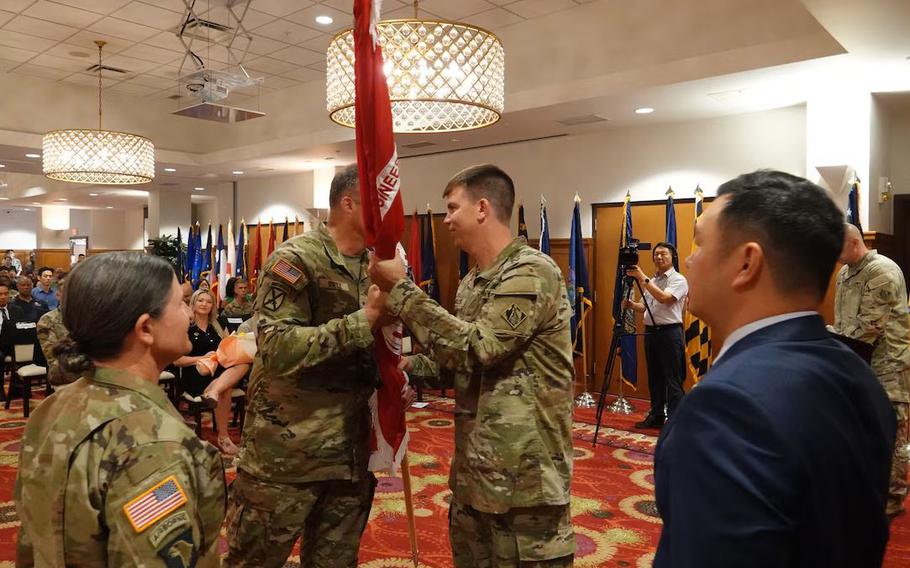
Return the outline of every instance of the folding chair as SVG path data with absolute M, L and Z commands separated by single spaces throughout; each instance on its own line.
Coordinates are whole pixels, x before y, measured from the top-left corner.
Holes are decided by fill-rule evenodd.
M 22 388 L 23 416 L 28 419 L 30 412 L 30 404 L 32 381 L 43 377 L 48 395 L 50 391 L 50 385 L 47 381 L 47 368 L 34 364 L 36 345 L 32 344 L 20 344 L 14 345 L 13 353 L 11 358 L 12 370 L 10 384 L 6 396 L 5 409 L 9 410 L 14 393 L 14 387 L 18 378 Z

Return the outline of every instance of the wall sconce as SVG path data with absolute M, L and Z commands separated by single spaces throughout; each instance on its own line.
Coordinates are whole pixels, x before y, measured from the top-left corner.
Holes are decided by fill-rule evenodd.
M 893 196 L 893 190 L 891 181 L 886 178 L 882 178 L 884 183 L 880 190 L 879 195 L 879 204 L 884 203 L 891 200 Z

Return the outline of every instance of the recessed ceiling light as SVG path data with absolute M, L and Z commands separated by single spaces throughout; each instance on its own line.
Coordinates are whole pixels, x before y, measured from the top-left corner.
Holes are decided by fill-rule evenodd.
M 194 190 L 197 191 L 202 191 L 206 188 L 202 187 L 194 187 Z
M 635 109 L 635 113 L 638 114 L 649 114 L 654 112 L 654 108 L 648 107 L 643 107 Z
M 164 168 L 164 171 L 167 172 L 176 172 L 176 169 L 174 168 Z
M 0 200 L 9 200 L 9 197 L 0 197 Z
M 40 202 L 32 202 L 32 205 L 40 205 Z
M 315 20 L 318 24 L 325 25 L 333 24 L 334 20 L 332 17 L 326 15 L 320 15 L 315 18 Z
M 235 175 L 241 175 L 245 173 L 242 171 L 232 171 L 232 174 Z
M 41 156 L 40 154 L 28 153 L 24 155 L 28 158 L 40 158 Z
M 65 198 L 59 198 L 54 201 L 61 202 L 65 202 L 68 200 Z
M 106 206 L 106 209 L 113 209 L 113 206 Z
M 31 211 L 31 209 L 29 208 L 23 208 L 23 211 Z
M 4 164 L 0 164 L 0 168 L 5 168 L 5 165 Z
M 96 197 L 100 195 L 97 193 L 89 193 L 89 196 Z

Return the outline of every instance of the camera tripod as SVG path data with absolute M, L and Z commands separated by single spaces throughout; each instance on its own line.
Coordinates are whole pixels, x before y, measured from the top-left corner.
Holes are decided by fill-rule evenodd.
M 623 297 L 618 317 L 614 314 L 615 323 L 613 327 L 608 359 L 599 395 L 596 412 L 596 425 L 592 445 L 596 445 L 605 405 L 605 398 L 609 388 L 620 344 L 621 338 L 625 336 L 636 335 L 632 333 L 626 333 L 624 326 L 624 315 L 629 308 L 624 308 L 623 304 L 631 299 L 634 284 L 638 289 L 648 315 L 654 320 L 650 307 L 644 299 L 644 291 L 639 280 L 629 276 L 623 276 L 624 280 L 622 293 Z M 612 411 L 625 414 L 631 413 L 631 407 L 620 392 L 619 398 L 611 406 Z M 619 270 L 625 275 L 625 267 L 621 266 Z

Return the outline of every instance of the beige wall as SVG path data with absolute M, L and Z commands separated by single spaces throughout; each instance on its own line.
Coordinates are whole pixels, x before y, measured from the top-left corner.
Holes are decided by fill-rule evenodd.
M 416 206 L 423 212 L 428 202 L 435 212 L 443 212 L 442 191 L 447 180 L 461 168 L 490 161 L 505 169 L 516 181 L 516 202 L 524 202 L 530 236 L 535 239 L 539 234 L 538 205 L 541 193 L 547 198 L 551 238 L 569 237 L 573 196 L 577 191 L 581 198 L 584 236 L 591 235 L 590 205 L 594 203 L 620 201 L 629 189 L 634 201 L 665 199 L 667 187 L 672 185 L 677 198 L 692 197 L 698 183 L 708 196 L 715 193 L 717 185 L 739 174 L 761 168 L 774 168 L 805 176 L 806 150 L 805 107 L 798 107 L 713 119 L 616 130 L 587 135 L 571 136 L 405 159 L 401 160 L 402 188 L 406 213 L 411 213 Z
M 256 179 L 241 180 L 237 182 L 237 220 L 245 219 L 247 223 L 254 224 L 260 220 L 265 223 L 272 219 L 276 222 L 283 222 L 286 215 L 292 222 L 297 215 L 302 219 L 307 218 L 306 210 L 313 207 L 314 197 L 314 173 L 311 171 L 293 175 L 267 177 Z
M 910 194 L 910 107 L 900 112 L 892 113 L 891 120 L 889 158 L 892 185 L 895 193 Z

